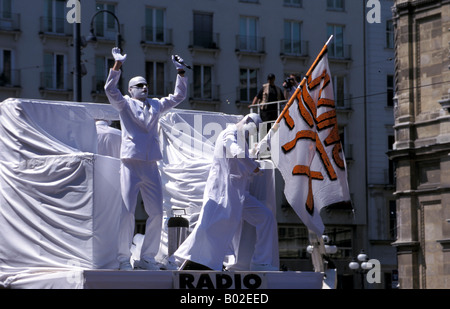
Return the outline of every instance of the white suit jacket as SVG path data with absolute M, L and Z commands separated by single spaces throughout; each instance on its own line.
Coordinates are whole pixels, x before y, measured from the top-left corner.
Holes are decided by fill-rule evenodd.
M 158 121 L 161 114 L 173 107 L 179 104 L 185 99 L 187 92 L 187 77 L 182 77 L 177 74 L 177 78 L 174 93 L 162 99 L 147 98 L 145 102 L 140 101 L 132 98 L 127 95 L 123 96 L 116 86 L 122 71 L 116 71 L 111 69 L 108 76 L 105 86 L 105 91 L 111 105 L 119 111 L 122 133 L 121 159 L 129 158 L 150 161 L 162 160 L 162 156 L 159 144 L 158 129 Z

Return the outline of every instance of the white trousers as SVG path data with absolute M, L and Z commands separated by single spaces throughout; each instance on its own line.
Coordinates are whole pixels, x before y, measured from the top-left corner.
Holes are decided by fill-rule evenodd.
M 161 180 L 156 161 L 147 161 L 128 159 L 122 160 L 120 177 L 123 206 L 119 229 L 118 261 L 121 262 L 129 260 L 131 256 L 131 247 L 134 234 L 135 224 L 135 213 L 138 193 L 141 192 L 145 210 L 148 216 L 146 223 L 146 229 L 141 251 L 141 259 L 153 260 L 159 251 L 162 227 L 163 209 L 163 202 Z
M 211 200 L 206 203 L 203 207 L 199 221 L 191 234 L 174 254 L 179 261 L 190 260 L 204 265 L 214 270 L 221 270 L 225 257 L 229 252 L 232 241 L 235 234 L 238 230 L 241 220 L 244 220 L 256 228 L 256 241 L 251 262 L 257 264 L 273 264 L 274 239 L 277 235 L 276 230 L 276 222 L 272 213 L 267 207 L 254 197 L 247 193 L 242 204 L 227 205 L 227 207 L 232 207 L 234 210 L 224 208 Z

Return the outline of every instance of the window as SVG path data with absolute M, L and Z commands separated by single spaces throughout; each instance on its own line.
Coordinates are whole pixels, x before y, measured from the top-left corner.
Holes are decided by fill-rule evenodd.
M 302 51 L 301 40 L 301 24 L 300 22 L 290 21 L 285 21 L 284 24 L 284 42 L 283 47 L 284 49 L 284 53 L 298 55 L 302 54 L 301 51 Z
M 395 185 L 395 168 L 394 161 L 390 160 L 388 162 L 388 183 L 393 185 L 394 183 Z M 389 135 L 388 138 L 388 149 L 391 150 L 393 149 L 393 146 L 395 142 L 395 138 L 394 135 Z
M 296 225 L 280 225 L 278 228 L 279 250 L 280 258 L 287 259 L 308 259 L 309 257 L 306 251 L 309 241 L 308 230 L 304 226 Z
M 151 8 L 146 8 L 145 13 L 145 41 L 157 43 L 165 43 L 165 12 L 163 9 Z
M 327 28 L 327 37 L 330 37 L 332 34 L 334 37 L 330 44 L 330 48 L 328 49 L 330 54 L 330 57 L 341 58 L 345 57 L 344 52 L 344 26 L 336 25 L 328 25 Z
M 203 13 L 195 12 L 194 15 L 193 42 L 194 46 L 197 46 L 205 48 L 212 48 L 214 44 L 213 39 L 213 15 L 209 13 Z
M 108 13 L 99 13 L 95 18 L 95 32 L 96 36 L 103 37 L 107 39 L 115 40 L 117 35 L 118 27 L 117 23 L 113 15 Z M 103 3 L 96 3 L 96 11 L 105 10 L 109 11 L 115 15 L 115 5 L 111 4 Z
M 46 89 L 56 89 L 61 90 L 66 89 L 66 59 L 65 55 L 61 54 L 51 53 L 44 53 L 44 71 L 43 84 Z
M 327 9 L 336 10 L 341 10 L 341 11 L 345 9 L 344 0 L 327 0 Z
M 257 70 L 255 69 L 249 69 L 243 68 L 245 69 L 240 69 L 240 78 L 239 76 L 240 84 L 240 101 L 247 102 L 251 102 L 253 99 L 257 94 Z
M 346 102 L 346 90 L 345 92 L 346 86 L 346 80 L 345 76 L 340 76 L 338 75 L 333 77 L 334 81 L 333 80 L 334 91 L 334 95 L 336 107 L 348 107 L 349 103 L 350 102 Z
M 96 92 L 104 92 L 104 87 L 107 77 L 109 69 L 110 68 L 114 65 L 114 60 L 111 58 L 106 58 L 101 56 L 97 56 L 95 59 L 95 66 L 94 87 Z
M 165 96 L 165 72 L 164 68 L 165 66 L 163 62 L 155 62 L 147 61 L 145 66 L 146 70 L 146 78 L 148 85 L 148 90 L 150 95 L 161 96 Z
M 394 104 L 394 76 L 392 75 L 387 75 L 387 80 L 386 78 L 387 84 L 386 83 L 387 100 L 387 106 L 392 107 Z
M 247 51 L 258 51 L 257 27 L 257 18 L 253 17 L 241 17 L 239 27 L 239 45 L 237 49 Z
M 208 99 L 212 99 L 212 68 L 209 66 L 195 65 L 194 68 L 194 95 L 193 93 L 194 98 Z
M 11 19 L 12 17 L 12 0 L 0 0 L 1 8 L 0 6 L 1 18 L 4 19 Z
M 1 51 L 0 58 L 0 86 L 11 85 L 12 83 L 12 54 L 11 50 L 0 50 Z
M 302 0 L 284 0 L 284 4 L 285 6 L 302 7 Z
M 44 9 L 43 30 L 44 32 L 57 33 L 64 33 L 64 26 L 66 21 L 65 17 L 65 1 L 61 0 L 46 0 L 44 4 Z
M 389 235 L 391 239 L 396 239 L 397 237 L 397 220 L 396 205 L 396 201 L 394 200 L 395 201 L 390 200 L 389 203 Z
M 394 25 L 392 20 L 388 20 L 387 22 L 386 20 L 386 48 L 390 48 L 393 49 L 394 47 Z

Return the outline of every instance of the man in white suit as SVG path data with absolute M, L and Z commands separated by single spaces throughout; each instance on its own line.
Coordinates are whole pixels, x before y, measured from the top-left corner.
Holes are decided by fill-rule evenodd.
M 249 187 L 251 176 L 260 173 L 259 165 L 254 159 L 250 158 L 245 136 L 246 132 L 255 132 L 261 120 L 259 115 L 253 113 L 246 116 L 238 123 L 230 126 L 220 133 L 216 141 L 213 160 L 206 184 L 203 205 L 198 222 L 193 231 L 174 253 L 176 259 L 181 265 L 180 270 L 202 270 L 209 269 L 221 271 L 225 256 L 235 253 L 237 249 L 233 239 L 238 231 L 242 220 L 256 227 L 256 243 L 250 267 L 254 271 L 278 270 L 273 261 L 274 239 L 277 235 L 275 218 L 268 208 L 249 193 Z
M 119 229 L 119 251 L 118 256 L 119 268 L 123 270 L 131 270 L 131 247 L 135 224 L 135 212 L 137 196 L 140 190 L 144 204 L 144 208 L 148 215 L 144 240 L 142 246 L 140 260 L 134 266 L 138 268 L 149 270 L 159 270 L 161 265 L 154 260 L 159 250 L 162 225 L 163 203 L 161 179 L 157 165 L 157 161 L 162 159 L 158 134 L 158 121 L 161 114 L 180 103 L 185 99 L 187 91 L 187 79 L 184 75 L 183 60 L 177 56 L 172 56 L 172 60 L 178 72 L 174 93 L 166 97 L 159 99 L 148 98 L 148 90 L 147 81 L 141 76 L 134 77 L 129 81 L 128 90 L 131 96 L 123 96 L 117 86 L 121 73 L 120 68 L 127 55 L 120 54 L 120 49 L 116 47 L 112 51 L 115 63 L 109 74 L 105 87 L 106 94 L 112 106 L 119 111 L 122 133 L 121 158 L 121 189 L 124 207 Z

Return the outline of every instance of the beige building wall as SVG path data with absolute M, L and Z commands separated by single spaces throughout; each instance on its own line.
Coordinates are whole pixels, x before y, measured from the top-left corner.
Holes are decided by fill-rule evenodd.
M 394 149 L 391 154 L 397 165 L 397 185 L 395 194 L 397 198 L 398 228 L 397 239 L 395 243 L 398 253 L 399 279 L 401 288 L 450 288 L 450 184 L 449 180 L 450 120 L 448 100 L 450 75 L 449 67 L 450 17 L 450 1 L 395 1 L 396 31 L 396 52 L 397 56 L 396 69 L 397 103 L 395 109 L 395 128 L 396 139 Z

